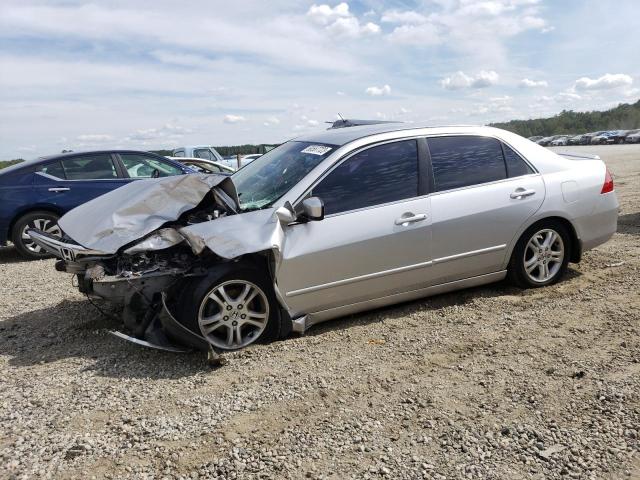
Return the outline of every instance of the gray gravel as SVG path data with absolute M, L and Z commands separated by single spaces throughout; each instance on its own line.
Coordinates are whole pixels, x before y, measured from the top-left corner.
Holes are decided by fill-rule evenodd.
M 613 170 L 622 207 L 620 231 L 611 242 L 586 255 L 582 264 L 572 266 L 566 281 L 546 289 L 523 291 L 501 284 L 453 293 L 338 320 L 312 329 L 307 335 L 226 355 L 229 364 L 215 371 L 208 368 L 200 354 L 176 355 L 138 348 L 105 333 L 118 324 L 100 314 L 74 289 L 68 276 L 53 271 L 53 261 L 22 262 L 10 247 L 0 252 L 0 478 L 166 478 L 170 479 L 227 478 L 505 478 L 640 478 L 640 146 L 590 148 L 601 155 Z

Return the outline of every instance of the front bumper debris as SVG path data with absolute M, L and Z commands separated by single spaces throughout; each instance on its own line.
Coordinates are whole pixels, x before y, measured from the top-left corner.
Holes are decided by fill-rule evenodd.
M 214 367 L 218 367 L 226 364 L 226 359 L 213 350 L 212 346 L 201 336 L 194 332 L 188 329 L 178 322 L 168 309 L 166 301 L 166 293 L 162 292 L 162 307 L 159 313 L 150 323 L 144 333 L 143 338 L 139 338 L 117 331 L 109 331 L 109 333 L 117 337 L 135 344 L 154 349 L 175 353 L 187 353 L 197 350 L 202 351 L 207 353 L 207 361 L 210 366 Z

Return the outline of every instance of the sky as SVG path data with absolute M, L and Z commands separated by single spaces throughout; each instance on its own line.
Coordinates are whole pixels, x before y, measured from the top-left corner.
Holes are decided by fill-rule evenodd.
M 213 0 L 106 0 L 90 2 L 71 0 L 1 0 L 0 5 L 0 159 L 31 158 L 68 149 L 132 148 L 148 150 L 195 144 L 230 145 L 249 143 L 278 143 L 313 130 L 323 129 L 340 114 L 346 118 L 387 119 L 427 125 L 474 124 L 549 116 L 565 110 L 594 110 L 637 101 L 640 97 L 640 6 L 637 0 L 599 1 L 589 0 L 366 0 L 330 3 L 296 0 L 239 0 L 234 2 Z

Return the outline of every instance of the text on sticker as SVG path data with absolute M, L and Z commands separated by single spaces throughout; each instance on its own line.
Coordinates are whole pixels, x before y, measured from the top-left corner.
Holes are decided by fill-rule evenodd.
M 302 150 L 301 153 L 306 153 L 316 155 L 320 155 L 320 156 L 325 154 L 332 149 L 330 148 L 332 147 L 328 147 L 320 145 L 311 145 Z

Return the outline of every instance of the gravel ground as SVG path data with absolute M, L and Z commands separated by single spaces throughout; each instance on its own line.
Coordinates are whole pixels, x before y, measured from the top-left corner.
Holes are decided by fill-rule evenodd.
M 381 478 L 640 478 L 640 146 L 587 147 L 587 152 L 600 154 L 614 172 L 621 208 L 619 232 L 610 242 L 586 254 L 582 263 L 571 267 L 565 280 L 549 288 L 524 291 L 500 284 L 440 296 L 338 320 L 311 329 L 307 335 L 227 355 L 228 364 L 217 370 L 208 369 L 201 355 L 175 355 L 143 349 L 109 336 L 105 331 L 118 325 L 100 314 L 76 291 L 67 275 L 54 272 L 53 261 L 22 262 L 11 248 L 0 250 L 0 478 Z

